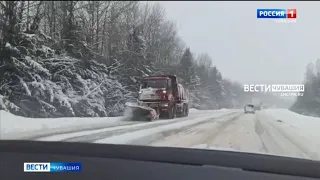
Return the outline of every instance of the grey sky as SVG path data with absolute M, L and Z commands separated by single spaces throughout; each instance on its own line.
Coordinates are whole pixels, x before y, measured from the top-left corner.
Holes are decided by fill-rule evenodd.
M 244 83 L 301 83 L 303 79 L 306 66 L 308 62 L 315 61 L 320 55 L 320 17 L 319 13 L 320 2 L 198 2 L 174 2 L 158 2 L 166 8 L 167 18 L 176 22 L 178 26 L 180 36 L 191 49 L 195 53 L 207 52 L 212 58 L 214 63 L 222 72 L 225 77 Z M 256 8 L 296 8 L 298 17 L 296 23 L 292 24 L 277 24 L 274 20 L 266 19 L 256 19 Z

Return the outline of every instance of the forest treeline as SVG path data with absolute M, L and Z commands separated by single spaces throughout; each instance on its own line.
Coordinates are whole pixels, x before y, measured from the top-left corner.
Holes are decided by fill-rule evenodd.
M 174 22 L 165 17 L 165 9 L 159 4 L 134 1 L 0 1 L 0 109 L 6 110 L 18 115 L 29 117 L 66 117 L 75 116 L 88 117 L 117 116 L 123 113 L 125 101 L 136 101 L 139 78 L 146 75 L 165 74 L 175 74 L 182 79 L 182 83 L 191 91 L 191 107 L 201 109 L 213 109 L 241 107 L 248 101 L 248 94 L 243 93 L 243 88 L 241 84 L 225 79 L 210 57 L 206 52 L 195 54 L 179 36 L 177 27 Z

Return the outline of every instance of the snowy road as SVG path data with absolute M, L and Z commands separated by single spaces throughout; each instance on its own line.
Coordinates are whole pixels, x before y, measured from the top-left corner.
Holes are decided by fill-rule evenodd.
M 207 112 L 193 113 L 188 117 L 182 118 L 178 118 L 170 120 L 164 120 L 162 119 L 151 122 L 138 121 L 133 124 L 130 122 L 124 121 L 122 125 L 117 127 L 111 126 L 106 128 L 95 130 L 83 131 L 79 132 L 62 134 L 38 138 L 34 140 L 53 141 L 57 141 L 80 142 L 89 142 L 104 141 L 109 140 L 109 138 L 119 137 L 126 136 L 130 133 L 139 133 L 144 137 L 149 129 L 152 135 L 156 134 L 156 131 L 161 131 L 168 130 L 172 128 L 180 129 L 186 125 L 193 125 L 199 123 L 204 123 L 208 119 L 214 118 L 218 118 L 232 114 L 238 113 L 239 115 L 239 110 L 229 110 L 227 111 L 215 112 L 211 111 Z M 132 136 L 133 139 L 123 138 L 126 142 L 134 139 L 138 135 Z M 111 140 L 113 144 L 113 142 L 119 143 L 119 141 L 115 141 Z
M 36 139 L 40 137 L 44 137 L 57 135 L 61 134 L 62 136 L 67 133 L 80 132 L 80 131 L 97 132 L 93 130 L 102 129 L 104 132 L 103 128 L 111 128 L 115 127 L 117 129 L 122 126 L 125 126 L 137 124 L 143 124 L 147 122 L 143 121 L 127 121 L 125 117 L 106 117 L 88 118 L 84 117 L 58 118 L 48 118 L 44 119 L 40 118 L 27 118 L 14 115 L 5 111 L 0 111 L 0 139 Z M 199 116 L 215 115 L 223 113 L 230 110 L 225 109 L 217 110 L 199 111 L 191 108 L 189 118 L 180 118 L 173 120 L 161 121 L 151 122 L 157 124 L 168 123 L 188 119 L 192 119 Z
M 202 111 L 196 111 L 191 113 L 189 117 L 170 120 L 159 120 L 152 122 L 131 122 L 118 120 L 110 121 L 105 128 L 101 128 L 93 130 L 85 130 L 71 131 L 67 133 L 58 133 L 54 135 L 40 136 L 32 140 L 51 141 L 84 142 L 97 143 L 124 144 L 148 145 L 153 146 L 165 146 L 198 148 L 219 149 L 278 155 L 320 160 L 320 134 L 317 127 L 320 127 L 320 118 L 314 118 L 300 115 L 284 109 L 267 110 L 257 111 L 256 114 L 244 114 L 242 110 Z
M 278 155 L 304 158 L 311 159 L 320 159 L 320 155 L 315 153 L 316 149 L 310 150 L 298 142 L 286 132 L 280 130 L 277 126 L 277 124 L 272 124 L 269 120 L 265 118 L 265 113 L 261 112 L 254 114 L 241 114 L 240 116 L 228 117 L 224 117 L 215 121 L 210 121 L 206 123 L 186 129 L 183 131 L 164 137 L 153 142 L 149 145 L 158 146 L 191 147 L 198 148 L 215 147 L 240 151 L 258 153 Z M 280 122 L 276 121 L 280 126 Z

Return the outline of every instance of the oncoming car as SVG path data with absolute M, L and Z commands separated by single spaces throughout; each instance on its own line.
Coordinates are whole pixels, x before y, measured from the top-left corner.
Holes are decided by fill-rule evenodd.
M 256 106 L 255 109 L 257 110 L 261 110 L 261 106 Z
M 256 105 L 255 106 L 255 110 L 261 111 L 260 110 L 262 109 L 262 105 L 260 104 Z
M 254 105 L 250 104 L 246 104 L 248 105 L 245 105 L 244 110 L 245 113 L 253 113 L 254 114 L 255 113 L 255 109 Z

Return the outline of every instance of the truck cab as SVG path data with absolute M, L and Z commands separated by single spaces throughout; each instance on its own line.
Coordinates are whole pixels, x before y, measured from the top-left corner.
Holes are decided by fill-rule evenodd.
M 178 114 L 184 114 L 181 116 L 187 116 L 188 112 L 188 100 L 189 98 L 188 91 L 185 90 L 182 85 L 177 83 L 177 77 L 173 75 L 163 75 L 159 76 L 150 76 L 142 78 L 139 90 L 139 95 L 138 99 L 139 101 L 139 105 L 147 106 L 155 109 L 160 115 L 164 115 L 169 117 L 170 119 L 174 118 Z
M 139 100 L 142 101 L 146 102 L 159 101 L 169 101 L 173 93 L 172 82 L 172 80 L 170 78 L 166 77 L 146 77 L 148 78 L 143 78 L 141 81 L 139 93 Z

